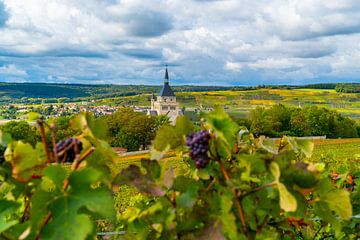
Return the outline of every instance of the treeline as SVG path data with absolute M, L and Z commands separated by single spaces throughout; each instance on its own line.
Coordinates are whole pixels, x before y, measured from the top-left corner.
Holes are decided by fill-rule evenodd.
M 336 89 L 334 88 L 338 85 L 335 83 L 315 83 L 317 84 L 298 85 L 263 85 L 251 86 L 241 87 L 243 86 L 237 87 L 233 87 L 232 90 L 235 91 L 251 90 L 266 89 L 287 89 L 285 90 L 298 89 L 304 88 L 311 89 Z
M 281 135 L 296 136 L 300 137 L 305 136 L 325 136 L 328 138 L 354 138 L 360 136 L 360 128 L 355 121 L 347 117 L 345 117 L 335 111 L 315 106 L 311 106 L 302 108 L 289 107 L 279 104 L 280 105 L 275 105 L 268 109 L 258 107 L 250 112 L 249 119 L 238 119 L 239 123 L 246 126 L 252 132 L 257 135 L 265 135 L 271 137 L 280 137 Z
M 56 84 L 34 83 L 0 83 L 0 89 L 1 95 L 0 102 L 9 103 L 48 103 L 67 102 L 88 100 L 92 100 L 125 96 L 132 96 L 141 94 L 158 93 L 162 86 L 134 85 L 112 85 L 108 84 L 100 85 L 70 84 Z M 173 86 L 174 92 L 187 92 L 210 91 L 230 90 L 232 87 L 210 86 Z
M 337 84 L 335 89 L 337 92 L 348 93 L 360 93 L 360 83 L 340 83 L 342 84 Z

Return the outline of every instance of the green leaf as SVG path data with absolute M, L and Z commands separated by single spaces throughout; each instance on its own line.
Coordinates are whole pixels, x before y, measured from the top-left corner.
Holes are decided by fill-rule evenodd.
M 159 129 L 155 138 L 153 148 L 154 146 L 154 150 L 157 150 L 151 155 L 157 155 L 160 153 L 156 153 L 156 151 L 164 152 L 164 151 L 180 149 L 184 146 L 185 142 L 185 137 L 194 130 L 194 126 L 192 122 L 186 117 L 182 116 L 177 118 L 175 126 L 165 125 Z
M 330 180 L 326 179 L 322 179 L 318 185 L 317 190 L 320 200 L 320 202 L 318 203 L 325 204 L 333 211 L 343 219 L 347 220 L 351 218 L 352 214 L 352 208 L 350 196 L 350 193 L 344 189 L 338 189 L 333 186 Z
M 170 150 L 180 145 L 182 145 L 182 137 L 177 135 L 173 126 L 170 126 L 166 125 L 161 128 L 158 131 L 154 141 L 154 145 L 153 146 L 155 150 L 162 152 L 166 149 Z
M 18 210 L 18 209 L 20 206 L 20 204 L 16 202 L 10 201 L 4 199 L 0 199 L 0 233 L 1 233 L 18 223 L 18 221 L 15 215 Z
M 12 140 L 11 135 L 8 133 L 6 133 L 2 131 L 0 131 L 0 145 L 4 147 L 6 147 Z
M 197 193 L 198 189 L 197 186 L 191 185 L 189 187 L 188 185 L 187 191 L 184 193 L 183 193 L 177 197 L 176 202 L 178 207 L 188 208 L 192 208 L 196 202 L 198 194 Z
M 30 144 L 17 141 L 13 153 L 12 159 L 13 169 L 13 176 L 18 179 L 22 181 L 29 181 L 31 178 L 31 176 L 40 170 L 35 168 L 45 163 L 46 159 L 42 143 L 37 144 L 35 150 Z
M 44 170 L 43 175 L 49 179 L 55 184 L 58 189 L 62 189 L 63 187 L 64 182 L 67 176 L 67 173 L 65 169 L 59 165 L 51 165 Z
M 304 139 L 296 139 L 297 146 L 304 155 L 308 158 L 310 158 L 312 155 L 314 147 L 314 143 L 310 140 Z
M 280 178 L 280 173 L 281 175 L 279 165 L 275 162 L 271 162 L 270 165 L 270 171 L 274 177 L 275 178 L 275 182 L 278 182 Z
M 226 142 L 228 146 L 228 150 L 232 149 L 234 146 L 236 138 L 236 135 L 239 130 L 239 127 L 223 109 L 218 107 L 212 112 L 208 114 L 203 114 L 206 120 L 206 125 L 207 127 L 215 132 L 219 138 Z
M 333 190 L 328 192 L 320 197 L 320 201 L 327 204 L 332 211 L 333 211 L 343 219 L 345 220 L 349 220 L 351 218 L 352 214 L 352 207 L 350 199 L 350 193 L 344 189 L 335 189 Z
M 277 184 L 279 192 L 280 202 L 280 207 L 285 211 L 293 212 L 296 211 L 297 207 L 297 203 L 296 199 L 286 188 L 284 184 L 283 184 L 279 181 L 281 173 L 280 170 L 279 165 L 275 162 L 271 162 L 270 166 L 270 170 L 272 174 L 275 178 L 275 183 Z
M 220 201 L 221 213 L 220 220 L 222 224 L 222 231 L 224 235 L 228 237 L 228 239 L 238 239 L 238 234 L 237 229 L 236 218 L 232 211 L 233 200 L 233 196 L 232 193 L 228 192 L 222 196 Z
M 258 138 L 260 147 L 261 147 L 267 151 L 273 154 L 277 154 L 278 152 L 278 146 L 274 143 L 276 142 L 270 139 L 266 139 L 265 136 L 262 136 Z
M 101 119 L 95 119 L 93 114 L 89 113 L 80 113 L 71 121 L 71 125 L 72 127 L 75 131 L 79 131 L 91 137 L 102 139 L 106 139 L 107 133 L 108 131 L 107 126 L 103 120 Z
M 94 169 L 88 168 L 71 173 L 69 180 L 69 186 L 68 191 L 63 191 L 63 181 L 65 178 L 60 174 L 65 172 L 59 167 L 55 166 L 45 170 L 46 175 L 45 179 L 51 179 L 54 183 L 57 189 L 56 190 L 38 188 L 32 199 L 32 210 L 31 215 L 32 227 L 34 231 L 38 231 L 45 217 L 49 211 L 52 213 L 52 219 L 44 229 L 41 238 L 48 239 L 62 239 L 66 240 L 75 239 L 86 239 L 89 234 L 92 234 L 94 227 L 90 217 L 91 216 L 96 219 L 106 219 L 112 221 L 115 219 L 115 212 L 113 206 L 113 200 L 110 190 L 103 187 L 95 187 L 98 183 L 101 173 Z
M 292 212 L 296 211 L 297 207 L 297 202 L 295 197 L 286 189 L 285 185 L 279 182 L 278 183 L 277 185 L 278 187 L 280 198 L 280 208 L 287 212 Z
M 175 130 L 177 134 L 177 135 L 184 136 L 185 136 L 193 132 L 194 130 L 194 125 L 192 121 L 190 121 L 188 117 L 184 116 L 178 116 L 176 120 Z
M 45 228 L 41 236 L 41 239 L 58 240 L 58 239 L 67 240 L 71 240 L 75 239 L 80 240 L 85 240 L 90 233 L 91 235 L 93 228 L 93 224 L 88 216 L 84 214 L 74 215 L 68 214 L 67 209 L 64 209 L 64 214 L 58 216 L 49 223 Z M 65 205 L 59 205 L 59 207 L 66 207 Z
M 41 115 L 39 113 L 35 112 L 31 112 L 27 114 L 27 119 L 30 123 L 31 122 L 35 121 L 41 117 Z

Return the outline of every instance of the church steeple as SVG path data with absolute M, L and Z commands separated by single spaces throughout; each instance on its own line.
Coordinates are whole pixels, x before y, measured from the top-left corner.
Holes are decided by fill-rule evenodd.
M 167 65 L 166 65 L 164 81 L 164 84 L 159 94 L 159 96 L 164 97 L 175 97 L 175 95 L 169 84 L 169 76 L 168 72 Z
M 167 83 L 169 83 L 169 78 L 167 66 L 166 64 L 165 74 L 164 81 L 165 85 Z

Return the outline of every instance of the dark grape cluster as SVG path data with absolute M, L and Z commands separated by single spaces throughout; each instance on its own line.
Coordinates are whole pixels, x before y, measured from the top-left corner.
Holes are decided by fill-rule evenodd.
M 74 138 L 67 138 L 67 139 L 59 141 L 56 145 L 56 153 L 58 157 L 59 161 L 64 162 L 73 162 L 75 158 L 76 152 L 75 144 L 77 144 L 78 152 L 81 152 L 83 148 L 82 143 L 82 142 Z
M 194 160 L 197 168 L 205 168 L 209 162 L 211 160 L 210 159 L 207 152 L 208 152 L 209 148 L 209 141 L 211 137 L 209 131 L 205 130 L 198 132 L 196 132 L 188 136 L 187 139 L 186 143 L 187 145 L 190 149 L 190 154 L 189 152 L 190 157 Z

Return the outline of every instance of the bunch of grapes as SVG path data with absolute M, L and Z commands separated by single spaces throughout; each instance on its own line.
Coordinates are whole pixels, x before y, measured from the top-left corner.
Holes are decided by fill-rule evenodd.
M 190 154 L 189 152 L 190 157 L 194 160 L 197 168 L 205 168 L 209 162 L 211 160 L 210 159 L 207 152 L 208 152 L 209 148 L 209 141 L 211 137 L 210 133 L 206 130 L 202 130 L 204 131 L 196 132 L 188 136 L 187 139 L 186 143 L 187 145 L 190 149 Z
M 76 154 L 76 143 L 77 145 L 77 149 L 79 154 L 82 150 L 83 149 L 82 142 L 74 138 L 67 138 L 67 139 L 59 141 L 56 145 L 56 153 L 58 157 L 61 162 L 73 162 L 75 158 Z

